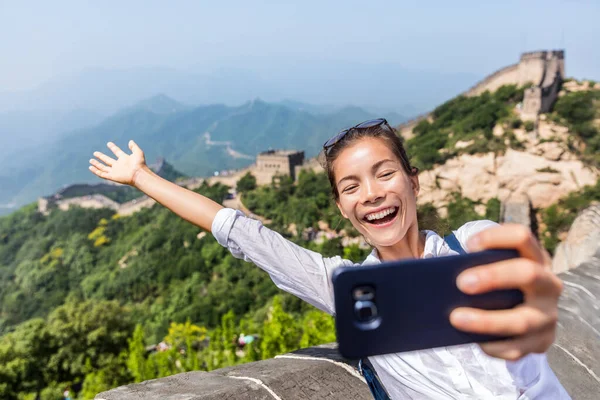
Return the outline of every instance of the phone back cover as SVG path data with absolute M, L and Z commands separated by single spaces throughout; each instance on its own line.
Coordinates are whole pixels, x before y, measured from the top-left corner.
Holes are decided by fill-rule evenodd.
M 523 302 L 522 292 L 518 290 L 505 290 L 476 295 L 467 295 L 460 291 L 455 284 L 457 276 L 466 268 L 517 257 L 518 253 L 513 250 L 490 250 L 484 252 L 439 258 L 401 261 L 368 266 L 338 268 L 333 277 L 336 317 L 336 328 L 340 354 L 348 358 L 361 358 L 367 356 L 476 342 L 504 339 L 500 337 L 468 333 L 457 330 L 449 323 L 449 315 L 453 309 L 463 306 L 492 310 L 511 308 Z M 378 318 L 368 323 L 359 322 L 354 311 L 353 289 L 365 285 L 375 287 L 375 301 L 378 311 Z

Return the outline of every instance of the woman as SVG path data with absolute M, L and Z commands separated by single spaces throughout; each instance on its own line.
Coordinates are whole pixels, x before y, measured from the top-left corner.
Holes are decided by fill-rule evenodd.
M 569 397 L 551 370 L 543 353 L 553 343 L 557 319 L 557 303 L 563 284 L 550 270 L 550 259 L 529 230 L 517 225 L 498 225 L 490 221 L 478 221 L 465 224 L 454 232 L 462 247 L 474 251 L 493 248 L 517 248 L 521 258 L 473 268 L 462 273 L 457 280 L 458 287 L 465 293 L 474 294 L 497 289 L 518 288 L 525 293 L 525 303 L 515 309 L 491 311 L 463 308 L 454 310 L 449 318 L 453 326 L 464 331 L 515 337 L 511 340 L 480 344 L 473 344 L 369 357 L 391 399 L 560 399 Z M 456 254 L 434 231 L 419 231 L 416 210 L 419 182 L 416 168 L 411 167 L 401 141 L 384 119 L 363 122 L 331 138 L 324 145 L 324 163 L 338 209 L 375 249 L 364 262 L 370 264 L 406 258 L 425 258 Z M 298 246 L 238 211 L 226 208 L 201 195 L 160 178 L 146 166 L 142 150 L 131 140 L 128 145 L 132 153 L 128 155 L 112 143 L 107 143 L 116 160 L 97 151 L 89 169 L 99 177 L 134 186 L 191 223 L 212 232 L 220 244 L 228 248 L 234 256 L 250 261 L 268 272 L 276 285 L 330 314 L 335 314 L 331 281 L 331 273 L 336 267 L 354 265 L 351 261 L 336 257 L 328 258 Z

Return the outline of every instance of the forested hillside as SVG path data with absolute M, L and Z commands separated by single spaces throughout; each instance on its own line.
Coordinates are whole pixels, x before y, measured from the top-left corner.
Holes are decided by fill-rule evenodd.
M 121 217 L 109 210 L 71 209 L 66 212 L 56 210 L 47 216 L 40 215 L 32 204 L 0 220 L 0 328 L 4 335 L 0 339 L 0 392 L 6 399 L 40 390 L 47 399 L 65 386 L 83 384 L 82 399 L 94 392 L 120 384 L 193 369 L 210 369 L 262 358 L 335 339 L 332 318 L 297 299 L 278 290 L 261 270 L 232 256 L 207 234 L 159 206 L 143 210 L 129 217 Z M 329 196 L 330 190 L 325 174 L 302 172 L 296 185 L 285 179 L 270 187 L 263 187 L 243 193 L 249 204 L 264 204 L 256 210 L 274 218 L 271 225 L 296 242 L 329 256 L 341 254 L 358 262 L 370 251 L 354 245 L 343 248 L 341 240 L 344 235 L 353 236 L 351 228 L 338 217 Z M 437 217 L 435 209 L 426 206 L 420 210 L 424 223 L 441 227 L 460 224 L 476 215 L 472 203 L 458 195 L 447 220 Z M 318 227 L 319 220 L 332 225 L 341 236 L 318 244 L 302 238 L 303 229 Z M 216 200 L 223 200 L 227 191 L 226 186 L 205 186 L 197 190 Z M 164 341 L 170 345 L 169 350 L 146 355 L 145 346 Z M 242 349 L 233 340 L 242 333 L 255 337 L 256 341 Z M 490 217 L 497 214 L 497 203 L 489 203 Z M 298 226 L 296 236 L 284 230 L 291 224 Z M 269 204 L 279 204 L 269 212 Z M 289 211 L 301 205 L 295 213 Z

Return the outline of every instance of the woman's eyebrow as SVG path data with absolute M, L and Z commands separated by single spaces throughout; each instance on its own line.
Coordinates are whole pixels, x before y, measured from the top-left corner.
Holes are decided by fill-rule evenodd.
M 384 163 L 389 162 L 395 163 L 395 161 L 391 159 L 384 159 L 377 162 L 372 166 L 372 170 L 375 171 L 381 167 Z
M 359 180 L 358 176 L 354 175 L 349 175 L 340 179 L 337 183 L 338 187 L 343 181 L 348 180 Z

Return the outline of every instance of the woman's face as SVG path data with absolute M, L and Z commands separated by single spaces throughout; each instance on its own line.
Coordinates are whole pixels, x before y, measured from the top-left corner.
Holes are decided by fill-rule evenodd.
M 403 169 L 401 162 L 389 147 L 385 139 L 373 138 L 364 138 L 344 149 L 333 163 L 333 169 L 339 197 L 336 203 L 343 216 L 351 221 L 354 227 L 376 248 L 394 246 L 405 236 L 408 228 L 416 222 L 416 198 L 419 188 L 417 177 L 409 177 Z

